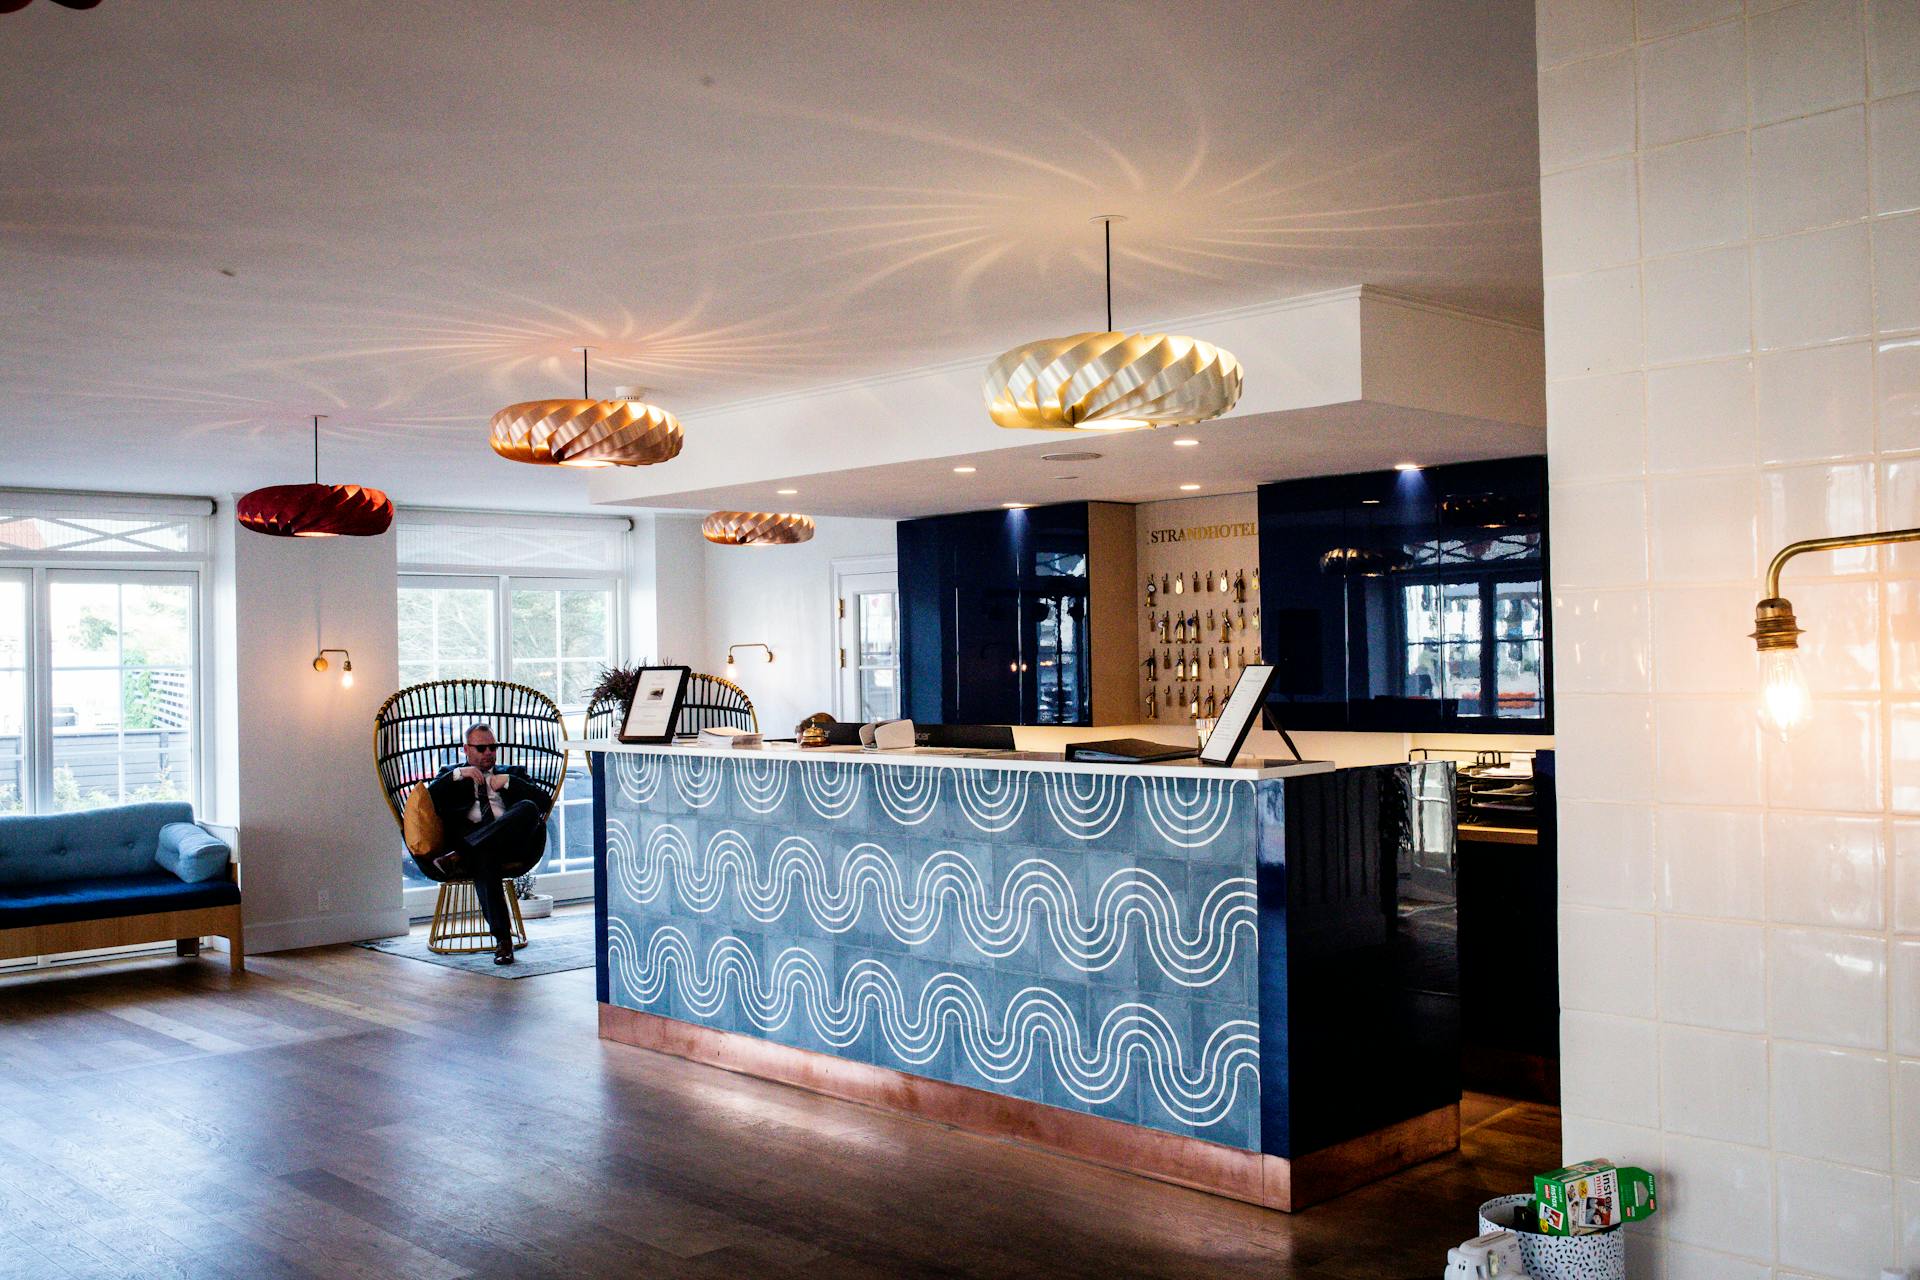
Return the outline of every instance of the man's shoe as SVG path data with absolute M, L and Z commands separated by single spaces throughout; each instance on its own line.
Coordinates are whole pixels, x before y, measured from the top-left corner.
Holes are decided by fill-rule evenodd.
M 511 943 L 501 944 L 496 948 L 493 959 L 495 964 L 501 966 L 510 965 L 515 962 L 514 949 Z

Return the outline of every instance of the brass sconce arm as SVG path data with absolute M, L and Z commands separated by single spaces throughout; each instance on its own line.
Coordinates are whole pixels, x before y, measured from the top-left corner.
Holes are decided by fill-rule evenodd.
M 1780 595 L 1780 576 L 1787 562 L 1798 555 L 1813 552 L 1848 549 L 1866 546 L 1920 541 L 1920 527 L 1801 540 L 1787 545 L 1773 557 L 1766 574 L 1766 596 L 1756 605 L 1754 638 L 1757 650 L 1763 652 L 1797 649 L 1797 637 L 1804 632 L 1798 625 L 1790 602 Z
M 736 665 L 735 653 L 739 650 L 764 650 L 764 662 L 771 664 L 774 660 L 774 653 L 770 646 L 761 642 L 749 642 L 729 645 L 726 658 L 726 665 L 731 666 Z

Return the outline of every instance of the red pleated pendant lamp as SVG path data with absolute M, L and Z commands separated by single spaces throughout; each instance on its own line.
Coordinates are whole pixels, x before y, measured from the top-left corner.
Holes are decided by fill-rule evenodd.
M 270 486 L 250 491 L 239 500 L 236 513 L 239 523 L 250 530 L 271 536 L 292 537 L 377 536 L 387 531 L 393 520 L 393 505 L 383 491 L 357 485 L 331 485 L 319 483 L 318 423 L 322 415 L 313 416 L 314 483 Z

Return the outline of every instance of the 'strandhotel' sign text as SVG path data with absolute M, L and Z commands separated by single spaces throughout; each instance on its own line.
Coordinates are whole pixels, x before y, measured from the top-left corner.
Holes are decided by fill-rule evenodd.
M 1149 543 L 1154 544 L 1250 537 L 1257 536 L 1257 522 L 1247 521 L 1154 530 L 1149 532 Z

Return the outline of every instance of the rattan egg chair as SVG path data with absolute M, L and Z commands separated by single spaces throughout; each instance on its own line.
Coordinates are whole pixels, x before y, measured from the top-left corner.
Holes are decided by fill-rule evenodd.
M 724 678 L 693 672 L 689 677 L 675 733 L 694 734 L 711 727 L 758 732 L 758 719 L 751 700 L 739 686 Z M 585 716 L 584 733 L 587 739 L 617 738 L 623 726 L 627 708 L 626 700 L 617 694 L 606 691 L 590 702 Z
M 376 711 L 374 743 L 377 772 L 390 809 L 405 835 L 405 810 L 410 793 L 448 766 L 462 764 L 466 729 L 477 721 L 489 724 L 499 744 L 498 765 L 520 765 L 546 797 L 545 808 L 550 813 L 566 774 L 565 734 L 559 709 L 543 692 L 521 685 L 492 680 L 458 679 L 420 683 L 394 693 Z M 492 950 L 495 945 L 470 879 L 449 878 L 431 865 L 438 851 L 408 848 L 422 874 L 440 885 L 429 937 L 429 949 L 444 955 Z M 525 946 L 527 937 L 517 898 L 509 886 L 506 894 L 512 913 L 516 946 Z M 541 844 L 524 866 L 502 868 L 508 879 L 530 872 L 544 852 L 545 826 L 541 827 Z

